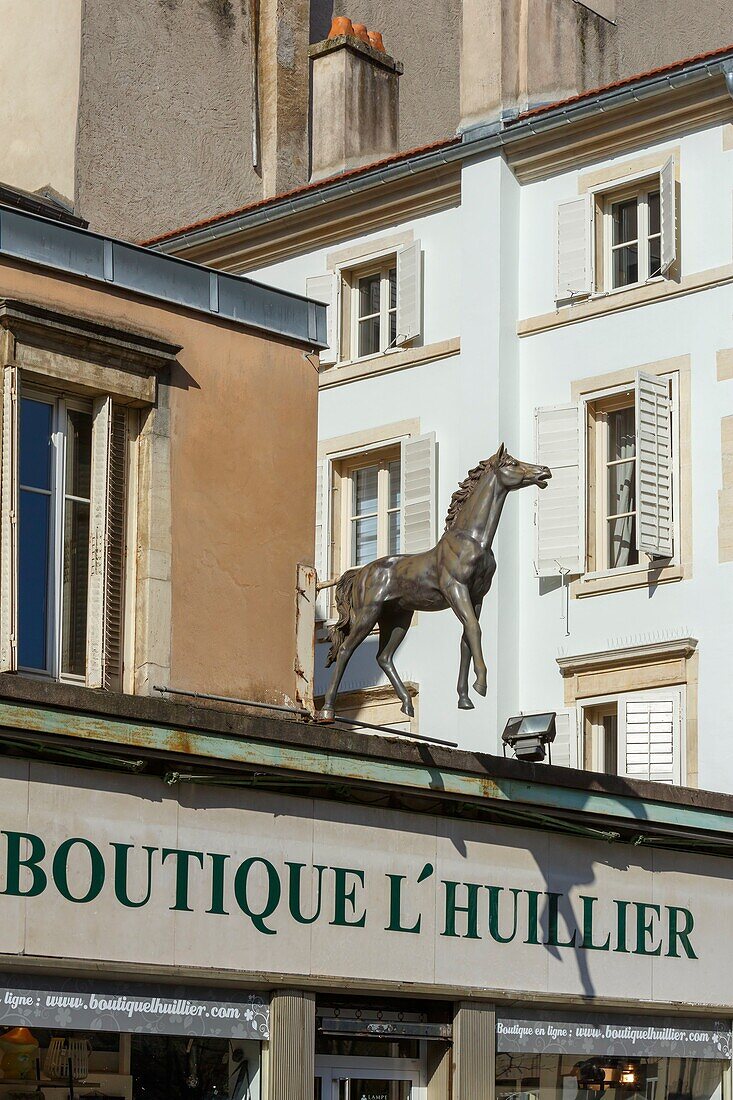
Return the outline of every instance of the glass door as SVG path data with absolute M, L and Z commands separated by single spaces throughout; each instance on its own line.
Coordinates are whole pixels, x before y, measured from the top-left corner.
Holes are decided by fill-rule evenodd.
M 317 1060 L 314 1100 L 425 1100 L 420 1064 L 410 1059 L 383 1059 L 379 1058 L 354 1060 L 347 1058 L 326 1058 Z

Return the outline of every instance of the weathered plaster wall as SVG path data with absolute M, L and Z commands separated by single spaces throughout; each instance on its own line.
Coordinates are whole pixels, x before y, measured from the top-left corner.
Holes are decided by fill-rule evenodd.
M 618 26 L 619 69 L 621 78 L 707 51 L 725 47 L 733 43 L 733 8 L 728 0 L 704 0 L 700 3 L 692 3 L 688 0 L 616 0 L 616 15 Z
M 128 0 L 123 6 L 104 0 L 84 0 L 76 180 L 77 206 L 95 230 L 139 239 L 260 198 L 261 183 L 251 164 L 251 62 L 247 0 Z
M 411 0 L 410 5 L 396 4 L 387 0 L 312 0 L 311 32 L 313 42 L 327 35 L 331 15 L 346 15 L 382 33 L 387 53 L 405 65 L 405 73 L 400 79 L 400 148 L 404 150 L 452 135 L 459 124 L 459 64 L 460 56 L 461 0 Z
M 2 64 L 0 70 L 0 181 L 33 191 L 48 183 L 67 198 L 74 199 L 74 151 L 76 132 L 80 53 L 81 0 L 0 0 L 0 25 L 2 29 Z
M 182 346 L 165 398 L 158 401 L 170 409 L 171 685 L 182 688 L 278 702 L 295 697 L 295 590 L 297 562 L 314 560 L 317 375 L 300 348 L 171 306 L 156 304 L 4 260 L 0 264 L 0 297 L 18 298 L 141 331 Z

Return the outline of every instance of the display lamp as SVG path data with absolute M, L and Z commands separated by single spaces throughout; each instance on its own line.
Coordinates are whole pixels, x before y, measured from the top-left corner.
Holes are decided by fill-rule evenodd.
M 539 762 L 545 759 L 547 746 L 550 764 L 552 762 L 549 747 L 556 737 L 555 712 L 513 716 L 507 721 L 502 736 L 504 755 L 508 746 L 512 749 L 517 759 L 532 762 Z

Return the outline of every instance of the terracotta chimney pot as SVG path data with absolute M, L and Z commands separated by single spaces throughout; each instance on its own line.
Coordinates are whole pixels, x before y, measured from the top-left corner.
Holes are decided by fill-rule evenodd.
M 343 16 L 334 16 L 328 36 L 329 40 L 344 35 L 354 36 L 355 31 L 350 18 Z
M 381 33 L 378 31 L 368 31 L 369 42 L 374 49 L 380 52 L 386 52 Z
M 368 45 L 371 44 L 370 41 L 366 25 L 362 23 L 355 23 L 353 26 L 353 32 L 355 36 Z

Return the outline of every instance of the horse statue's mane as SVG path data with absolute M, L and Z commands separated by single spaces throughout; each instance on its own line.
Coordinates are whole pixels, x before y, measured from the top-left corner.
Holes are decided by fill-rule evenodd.
M 461 509 L 472 494 L 480 478 L 488 468 L 497 469 L 502 465 L 507 456 L 506 448 L 502 444 L 496 453 L 488 459 L 483 460 L 475 467 L 469 471 L 465 479 L 461 482 L 451 498 L 445 522 L 445 531 L 449 531 L 453 526 Z

